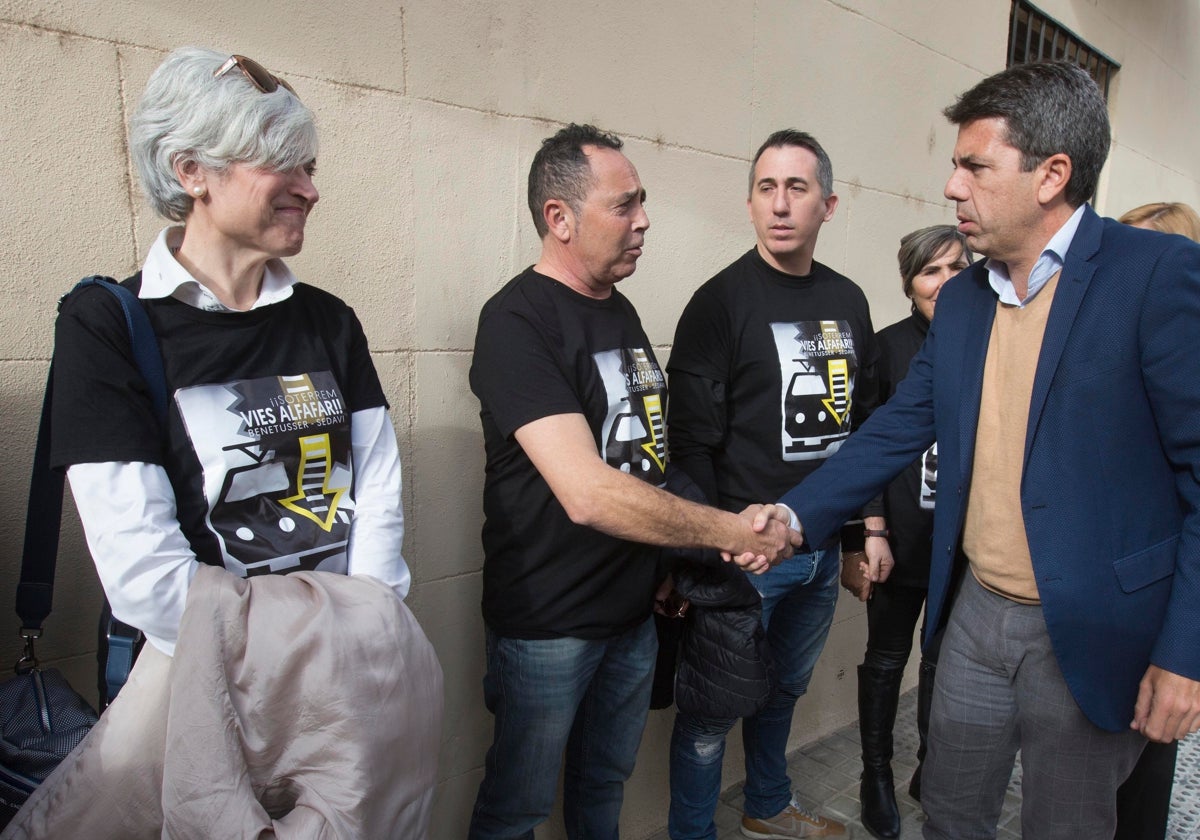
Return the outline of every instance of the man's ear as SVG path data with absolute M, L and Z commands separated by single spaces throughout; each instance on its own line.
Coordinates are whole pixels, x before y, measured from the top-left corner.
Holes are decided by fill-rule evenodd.
M 1051 156 L 1040 163 L 1036 171 L 1038 178 L 1037 186 L 1038 190 L 1037 197 L 1040 203 L 1047 205 L 1051 203 L 1065 192 L 1067 185 L 1070 180 L 1073 169 L 1070 157 L 1062 152 Z
M 832 193 L 824 199 L 825 207 L 825 213 L 823 218 L 823 222 L 829 222 L 833 217 L 839 202 L 838 196 Z
M 574 216 L 568 204 L 564 200 L 551 198 L 546 201 L 543 207 L 543 218 L 548 229 L 548 233 L 564 244 L 570 241 L 574 227 Z

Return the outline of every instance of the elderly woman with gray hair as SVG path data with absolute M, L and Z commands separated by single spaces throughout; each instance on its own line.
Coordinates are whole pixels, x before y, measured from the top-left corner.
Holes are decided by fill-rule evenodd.
M 842 584 L 867 604 L 868 638 L 865 659 L 857 671 L 863 767 L 860 795 L 863 826 L 876 838 L 898 838 L 901 832 L 891 766 L 894 725 L 902 676 L 911 650 L 914 629 L 922 611 L 928 587 L 937 467 L 936 443 L 887 487 L 883 494 L 864 511 L 865 516 L 883 516 L 886 528 L 866 531 L 864 556 L 843 555 Z M 898 260 L 903 293 L 912 303 L 912 315 L 877 332 L 881 401 L 891 398 L 927 334 L 942 284 L 969 265 L 973 258 L 964 237 L 953 225 L 937 225 L 911 232 L 901 239 Z M 937 652 L 930 649 L 920 664 L 918 725 L 920 738 L 917 769 L 908 788 L 914 798 L 920 799 L 920 778 Z
M 337 297 L 298 281 L 283 260 L 301 251 L 308 217 L 317 202 L 315 120 L 290 86 L 249 58 L 186 47 L 172 52 L 151 77 L 130 124 L 131 151 L 144 191 L 155 210 L 172 222 L 155 240 L 140 271 L 123 284 L 140 298 L 159 342 L 170 406 L 163 428 L 132 354 L 124 320 L 114 297 L 92 287 L 68 296 L 56 327 L 52 463 L 66 471 L 95 564 L 115 617 L 143 631 L 148 641 L 126 686 L 85 741 L 33 795 L 4 836 L 119 838 L 172 836 L 423 837 L 432 800 L 441 717 L 441 672 L 431 647 L 402 601 L 411 581 L 403 556 L 400 457 L 382 388 L 355 313 Z

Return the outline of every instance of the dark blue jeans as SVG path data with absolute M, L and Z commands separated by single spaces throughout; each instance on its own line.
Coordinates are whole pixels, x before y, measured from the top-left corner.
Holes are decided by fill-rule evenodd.
M 569 839 L 616 840 L 624 783 L 632 772 L 647 716 L 658 641 L 651 618 L 624 634 L 604 640 L 586 640 L 568 637 L 544 640 L 510 639 L 486 632 L 487 670 L 484 680 L 485 703 L 495 717 L 494 741 L 486 756 L 485 773 L 475 804 L 469 834 L 471 840 L 532 840 L 534 827 L 550 816 L 565 749 L 564 816 Z
M 763 599 L 763 620 L 776 669 L 776 683 L 766 707 L 757 715 L 742 721 L 747 779 L 744 788 L 746 815 L 756 818 L 772 817 L 785 809 L 791 801 L 791 783 L 787 773 L 786 752 L 795 702 L 804 694 L 832 622 L 837 599 L 840 559 L 837 551 L 818 551 L 794 556 L 763 575 L 750 577 Z M 720 790 L 725 737 L 736 721 L 707 719 L 679 713 L 676 717 L 671 744 L 669 833 L 672 840 L 713 840 L 716 836 L 714 813 Z

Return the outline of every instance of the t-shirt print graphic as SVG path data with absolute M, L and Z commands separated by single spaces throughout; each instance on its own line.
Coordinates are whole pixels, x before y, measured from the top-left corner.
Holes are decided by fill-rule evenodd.
M 653 357 L 642 348 L 620 348 L 592 354 L 607 395 L 608 410 L 601 429 L 602 454 L 607 464 L 658 486 L 665 482 L 666 442 L 664 408 L 665 378 Z
M 347 572 L 346 551 L 354 508 L 350 419 L 341 393 L 330 371 L 194 386 L 176 391 L 175 399 L 192 447 L 200 463 L 208 509 L 206 523 L 219 542 L 226 568 L 241 576 L 308 570 Z
M 937 445 L 936 440 L 925 452 L 921 459 L 921 472 L 919 504 L 921 509 L 928 510 L 934 510 L 936 501 L 937 471 L 938 456 L 937 451 Z
M 853 336 L 847 321 L 777 322 L 770 324 L 778 354 L 781 377 L 781 456 L 784 461 L 796 461 L 822 459 L 836 452 L 851 430 L 850 414 L 854 384 L 858 366 Z

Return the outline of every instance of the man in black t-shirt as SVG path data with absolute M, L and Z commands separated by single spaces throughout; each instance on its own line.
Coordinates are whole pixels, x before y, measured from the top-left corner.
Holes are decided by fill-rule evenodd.
M 624 782 L 632 770 L 649 705 L 651 679 L 657 648 L 651 613 L 656 585 L 657 546 L 709 547 L 746 557 L 745 568 L 759 573 L 784 556 L 801 537 L 786 527 L 787 509 L 768 509 L 772 517 L 762 534 L 751 528 L 751 519 L 684 501 L 658 488 L 666 476 L 665 380 L 634 308 L 614 285 L 634 272 L 649 225 L 641 182 L 619 139 L 589 126 L 571 125 L 544 141 L 530 169 L 529 205 L 543 245 L 539 262 L 506 284 L 481 311 L 470 377 L 472 391 L 480 398 L 486 453 L 483 595 L 487 659 L 485 702 L 497 721 L 468 835 L 474 840 L 527 837 L 550 814 L 565 749 L 564 815 L 569 838 L 616 836 Z
M 788 129 L 769 136 L 752 161 L 748 207 L 757 238 L 757 245 L 698 289 L 680 319 L 668 368 L 672 395 L 670 431 L 674 461 L 724 510 L 742 510 L 749 501 L 784 493 L 839 448 L 877 402 L 876 347 L 866 298 L 857 284 L 812 259 L 818 233 L 837 208 L 829 158 L 814 137 Z M 844 836 L 842 824 L 810 812 L 794 799 L 787 773 L 786 750 L 795 702 L 804 692 L 831 625 L 837 596 L 840 556 L 836 545 L 824 545 L 791 558 L 753 582 L 762 596 L 762 617 L 775 666 L 775 684 L 765 709 L 743 722 L 747 774 L 742 832 L 751 838 Z M 715 837 L 714 813 L 720 786 L 724 739 L 735 720 L 714 720 L 679 712 L 672 741 L 670 835 L 675 840 Z

